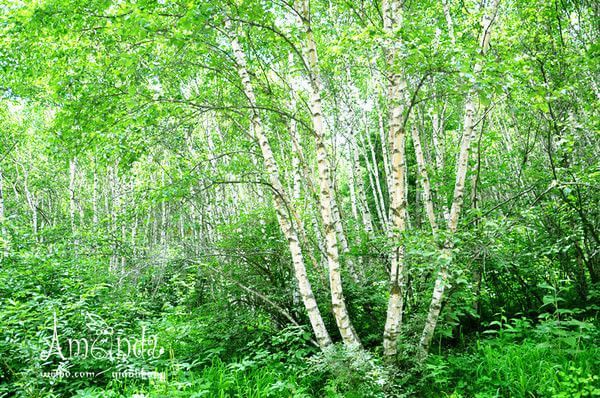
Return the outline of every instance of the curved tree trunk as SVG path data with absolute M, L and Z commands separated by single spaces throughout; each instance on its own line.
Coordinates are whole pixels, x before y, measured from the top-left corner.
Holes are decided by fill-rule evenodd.
M 294 271 L 298 284 L 299 290 L 318 344 L 322 349 L 332 343 L 325 326 L 315 298 L 307 275 L 298 235 L 288 211 L 289 203 L 280 179 L 278 167 L 268 140 L 264 133 L 261 119 L 256 107 L 256 101 L 249 74 L 247 70 L 245 57 L 238 40 L 238 32 L 235 32 L 231 43 L 237 63 L 238 72 L 243 84 L 244 90 L 252 108 L 251 121 L 255 138 L 258 142 L 263 158 L 264 164 L 268 174 L 270 183 L 274 190 L 273 200 L 277 213 L 277 217 L 282 231 L 287 240 L 293 261 Z
M 334 201 L 331 181 L 332 175 L 325 142 L 326 141 L 320 90 L 318 58 L 316 45 L 310 23 L 309 5 L 307 0 L 298 1 L 299 14 L 305 31 L 305 40 L 306 55 L 310 78 L 310 109 L 312 122 L 315 135 L 319 186 L 319 196 L 321 215 L 325 232 L 326 254 L 328 263 L 330 287 L 333 311 L 337 325 L 345 345 L 360 345 L 360 341 L 352 324 L 347 309 L 343 292 L 339 254 L 334 213 Z
M 477 94 L 473 87 L 468 94 L 465 106 L 463 132 L 459 154 L 456 166 L 456 178 L 453 199 L 448 222 L 448 229 L 451 235 L 446 241 L 442 250 L 442 263 L 436 279 L 426 322 L 421 337 L 419 345 L 420 355 L 423 359 L 427 355 L 439 317 L 444 297 L 445 289 L 449 275 L 449 267 L 452 261 L 452 251 L 454 244 L 451 236 L 456 232 L 464 199 L 464 191 L 470 151 L 470 144 L 474 137 L 474 125 Z M 485 55 L 488 49 L 491 32 L 490 30 L 497 11 L 499 0 L 493 0 L 485 12 L 481 23 L 482 27 L 480 42 L 480 55 Z M 478 75 L 482 68 L 481 63 L 476 63 L 474 67 L 474 74 Z

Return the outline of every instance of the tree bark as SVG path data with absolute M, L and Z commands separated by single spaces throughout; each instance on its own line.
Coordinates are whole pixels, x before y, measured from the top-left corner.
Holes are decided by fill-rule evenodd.
M 352 165 L 354 181 L 356 187 L 356 191 L 358 203 L 358 207 L 365 230 L 370 237 L 373 234 L 374 230 L 371 212 L 368 203 L 366 196 L 363 177 L 361 171 L 359 155 L 355 144 L 351 146 L 351 150 L 353 158 L 353 167 Z
M 75 231 L 75 205 L 76 207 L 75 198 L 75 188 L 76 166 L 76 159 L 72 158 L 69 162 L 69 172 L 70 170 L 69 179 L 69 210 L 71 231 L 74 235 Z
M 96 227 L 98 223 L 98 219 L 97 192 L 98 187 L 97 168 L 96 160 L 94 159 L 93 181 L 92 190 L 92 222 L 94 227 Z
M 417 126 L 415 121 L 411 129 L 413 144 L 415 152 L 421 185 L 423 189 L 423 200 L 428 220 L 434 236 L 437 236 L 438 227 L 437 224 L 432 196 L 431 186 L 426 161 L 423 152 L 420 137 Z
M 404 101 L 405 97 L 406 82 L 402 75 L 397 71 L 398 67 L 397 63 L 398 55 L 396 43 L 389 43 L 386 49 L 386 60 L 390 75 L 388 90 L 388 96 L 390 104 L 389 131 L 389 137 L 391 169 L 391 186 L 389 190 L 390 202 L 390 226 L 388 230 L 388 236 L 392 245 L 390 277 L 390 293 L 383 336 L 384 355 L 389 361 L 397 355 L 397 340 L 401 329 L 404 303 L 405 275 L 405 251 L 402 235 L 406 228 L 406 169 L 405 146 L 406 137 L 403 118 L 405 109 Z M 402 14 L 403 0 L 391 0 L 384 5 L 384 30 L 389 37 L 402 26 Z
M 10 244 L 10 241 L 8 236 L 6 227 L 5 222 L 5 206 L 3 184 L 3 174 L 0 168 L 0 230 L 2 241 L 2 253 L 3 257 L 7 258 Z
M 477 95 L 474 87 L 469 91 L 465 105 L 463 133 L 456 168 L 456 176 L 453 199 L 448 222 L 448 229 L 451 235 L 446 241 L 442 250 L 442 263 L 436 279 L 426 322 L 421 337 L 419 345 L 419 354 L 422 359 L 427 356 L 432 338 L 438 321 L 449 274 L 449 267 L 452 261 L 452 250 L 454 246 L 452 236 L 456 232 L 463 203 L 465 185 L 470 149 L 470 144 L 474 137 L 474 124 Z M 490 29 L 497 11 L 499 0 L 493 0 L 487 8 L 482 19 L 482 31 L 480 39 L 480 53 L 483 57 L 487 53 L 491 33 Z M 474 67 L 474 75 L 478 75 L 483 67 L 478 61 Z
M 445 18 L 446 20 L 448 32 L 452 45 L 455 45 L 456 43 L 454 31 L 454 26 L 452 18 L 450 11 L 450 6 L 449 8 L 448 0 L 442 0 L 443 9 Z
M 287 240 L 293 261 L 294 271 L 298 284 L 299 290 L 318 344 L 322 348 L 331 344 L 331 340 L 326 329 L 308 278 L 297 232 L 293 225 L 293 220 L 288 214 L 287 208 L 291 205 L 288 200 L 279 177 L 278 167 L 268 140 L 264 133 L 261 119 L 256 106 L 256 100 L 247 67 L 245 55 L 241 48 L 238 38 L 239 30 L 235 30 L 231 43 L 238 69 L 238 73 L 242 81 L 245 93 L 252 108 L 251 122 L 253 127 L 253 134 L 259 145 L 263 158 L 265 168 L 268 174 L 270 183 L 275 191 L 273 197 L 279 223 L 282 231 Z M 232 29 L 229 21 L 228 28 Z
M 309 0 L 298 0 L 297 6 L 305 34 L 305 48 L 310 84 L 309 94 L 311 118 L 315 135 L 319 186 L 319 196 L 321 215 L 325 232 L 326 252 L 328 262 L 330 287 L 333 311 L 337 325 L 345 345 L 361 345 L 348 313 L 343 292 L 338 244 L 335 226 L 333 193 L 331 187 L 331 169 L 325 142 L 326 141 L 319 78 L 318 54 L 310 22 Z
M 22 165 L 24 176 L 24 187 L 25 197 L 28 205 L 32 213 L 32 229 L 35 241 L 39 240 L 37 236 L 38 230 L 38 216 L 37 201 L 35 197 L 29 189 L 29 173 L 27 169 Z

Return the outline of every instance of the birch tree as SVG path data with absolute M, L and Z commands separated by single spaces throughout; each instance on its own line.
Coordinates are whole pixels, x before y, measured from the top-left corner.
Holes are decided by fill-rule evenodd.
M 442 251 L 442 263 L 436 278 L 426 322 L 419 343 L 420 353 L 423 357 L 427 355 L 430 345 L 439 317 L 449 276 L 449 269 L 452 259 L 452 251 L 455 245 L 451 235 L 456 233 L 463 204 L 465 184 L 468 167 L 470 145 L 474 137 L 474 127 L 477 102 L 477 92 L 473 87 L 467 95 L 464 111 L 464 122 L 461 143 L 456 165 L 456 179 L 454 187 L 454 193 L 447 228 L 451 236 L 445 240 Z M 492 24 L 496 16 L 499 0 L 492 0 L 491 4 L 487 7 L 482 18 L 479 45 L 480 56 L 485 56 L 489 47 Z M 481 61 L 477 61 L 473 68 L 474 76 L 478 75 L 482 69 Z
M 299 239 L 296 229 L 293 224 L 293 220 L 288 215 L 288 209 L 291 205 L 280 180 L 278 167 L 268 140 L 264 133 L 262 122 L 256 106 L 256 99 L 248 71 L 245 56 L 238 39 L 240 33 L 239 28 L 234 28 L 229 21 L 227 27 L 232 33 L 231 44 L 237 64 L 238 72 L 243 85 L 246 96 L 251 106 L 251 120 L 254 136 L 258 143 L 263 157 L 264 165 L 274 192 L 273 197 L 273 202 L 277 211 L 278 220 L 282 231 L 288 241 L 300 294 L 309 318 L 311 325 L 319 346 L 323 348 L 332 343 L 324 324 L 307 275 Z
M 405 173 L 406 169 L 405 144 L 406 138 L 403 118 L 405 110 L 404 102 L 406 82 L 398 68 L 398 44 L 392 42 L 386 49 L 386 59 L 390 74 L 388 90 L 388 97 L 390 105 L 389 128 L 389 138 L 391 167 L 390 208 L 390 220 L 389 237 L 391 245 L 390 294 L 383 337 L 384 355 L 388 358 L 393 358 L 397 352 L 397 341 L 402 322 L 404 290 L 405 284 L 405 248 L 402 242 L 402 234 L 406 227 L 406 180 Z M 383 3 L 384 31 L 390 40 L 402 25 L 403 1 L 391 0 Z
M 1 168 L 0 171 L 0 229 L 2 241 L 2 253 L 3 257 L 7 257 L 8 253 L 9 245 L 10 243 L 5 223 L 6 223 L 5 214 L 5 205 L 3 183 L 4 185 L 4 177 Z
M 335 319 L 344 343 L 348 345 L 360 345 L 360 341 L 350 319 L 343 292 L 341 273 L 341 268 L 335 222 L 333 211 L 334 201 L 331 185 L 331 169 L 326 146 L 325 127 L 323 115 L 319 72 L 318 55 L 313 30 L 312 32 L 309 4 L 308 0 L 300 0 L 295 4 L 305 35 L 305 54 L 310 82 L 310 107 L 311 117 L 315 138 L 318 172 L 320 211 L 325 231 L 326 253 L 328 263 L 331 298 Z

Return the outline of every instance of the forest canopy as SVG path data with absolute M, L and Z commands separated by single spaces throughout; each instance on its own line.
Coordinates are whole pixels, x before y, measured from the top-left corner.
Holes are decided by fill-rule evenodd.
M 485 397 L 600 397 L 600 332 L 600 159 L 600 5 L 592 0 L 224 0 L 2 0 L 0 8 L 0 397 L 397 397 L 420 396 Z

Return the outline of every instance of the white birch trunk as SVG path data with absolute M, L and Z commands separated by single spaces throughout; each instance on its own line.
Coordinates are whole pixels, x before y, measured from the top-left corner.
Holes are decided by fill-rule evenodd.
M 300 166 L 301 168 L 300 150 L 301 144 L 299 135 L 297 129 L 297 124 L 295 118 L 290 118 L 289 125 L 289 131 L 292 138 L 292 147 L 294 150 L 292 161 L 293 175 L 293 194 L 292 196 L 295 201 L 299 201 L 301 194 L 301 182 L 302 180 Z M 296 107 L 296 102 L 292 95 L 290 103 L 290 109 L 293 111 Z
M 350 180 L 348 184 L 350 197 L 352 215 L 354 220 L 358 221 L 359 217 L 358 208 L 359 208 L 356 193 L 356 187 L 355 189 L 356 182 L 355 169 L 354 165 L 350 165 Z M 353 152 L 351 148 L 349 148 L 349 152 Z M 350 157 L 351 159 L 351 154 Z
M 417 163 L 419 174 L 420 182 L 423 189 L 423 200 L 428 220 L 434 237 L 437 235 L 438 226 L 437 225 L 433 201 L 430 181 L 425 158 L 423 152 L 419 133 L 415 122 L 411 128 L 413 142 Z
M 27 169 L 22 165 L 24 176 L 24 185 L 25 197 L 28 205 L 32 213 L 32 229 L 35 241 L 39 240 L 38 239 L 37 235 L 38 229 L 38 221 L 37 206 L 37 202 L 35 196 L 30 192 L 28 183 L 29 177 L 29 173 Z
M 336 233 L 337 238 L 340 245 L 341 252 L 345 257 L 345 261 L 349 272 L 354 281 L 358 283 L 359 282 L 359 278 L 355 268 L 353 259 L 350 257 L 350 253 L 348 241 L 342 224 L 341 217 L 337 203 L 334 186 L 331 182 L 330 188 L 332 195 L 332 205 L 333 215 Z
M 389 144 L 386 138 L 385 130 L 382 113 L 378 106 L 376 101 L 376 107 L 378 119 L 379 135 L 381 143 L 383 156 L 384 169 L 386 177 L 386 182 L 388 189 L 388 193 L 392 184 L 391 179 L 391 167 L 389 157 L 389 153 L 387 148 L 389 148 Z
M 454 26 L 448 2 L 450 0 L 442 0 L 443 9 L 445 18 L 446 20 L 448 32 L 453 47 L 456 43 L 454 31 Z
M 110 220 L 110 230 L 114 241 L 116 237 L 117 226 L 116 225 L 116 210 L 119 206 L 118 201 L 118 194 L 116 184 L 116 172 L 115 168 L 109 166 L 107 170 L 109 182 L 109 191 L 107 194 L 107 199 L 106 204 Z M 116 270 L 117 259 L 116 252 L 116 243 L 113 243 L 111 249 L 112 247 L 112 252 L 110 257 L 109 270 L 111 272 Z
M 139 219 L 137 212 L 136 212 L 134 216 L 134 221 L 131 230 L 130 242 L 132 249 L 132 254 L 135 262 L 135 258 L 137 254 L 137 246 L 136 244 L 137 234 Z
M 448 222 L 448 229 L 452 235 L 456 232 L 463 203 L 465 184 L 469 158 L 470 144 L 474 137 L 474 124 L 477 95 L 473 87 L 468 94 L 465 105 L 463 133 L 456 168 L 456 176 L 453 199 Z M 442 252 L 442 259 L 439 272 L 436 279 L 426 322 L 421 337 L 419 345 L 420 355 L 423 359 L 427 355 L 439 317 L 449 274 L 449 267 L 452 261 L 453 241 L 451 235 L 444 245 Z M 482 30 L 480 41 L 480 52 L 484 57 L 488 48 L 491 33 L 490 29 L 496 14 L 499 0 L 493 0 L 485 12 L 481 22 Z M 482 67 L 480 63 L 476 63 L 474 67 L 474 75 L 478 75 Z
M 351 150 L 352 150 L 354 167 L 353 166 L 356 187 L 358 199 L 359 210 L 361 214 L 362 221 L 366 232 L 371 236 L 374 231 L 371 212 L 368 203 L 365 191 L 363 177 L 361 172 L 359 154 L 354 145 Z
M 161 230 L 160 235 L 160 243 L 162 246 L 163 256 L 165 255 L 166 245 L 167 222 L 166 221 L 166 200 L 162 197 L 161 204 L 161 221 L 160 226 Z M 164 167 L 161 171 L 161 188 L 164 189 L 165 187 L 165 172 Z
M 390 226 L 388 230 L 388 236 L 393 245 L 391 255 L 390 286 L 390 294 L 383 336 L 384 355 L 388 360 L 394 358 L 397 353 L 397 339 L 402 325 L 405 264 L 405 252 L 402 240 L 402 234 L 406 227 L 406 176 L 405 142 L 406 138 L 403 124 L 404 102 L 406 82 L 397 70 L 397 49 L 393 43 L 387 50 L 387 63 L 391 73 L 389 87 L 390 112 L 389 129 L 389 144 L 391 148 L 391 161 L 390 214 Z M 403 2 L 398 0 L 391 0 L 385 8 L 387 12 L 384 16 L 384 28 L 389 35 L 402 26 L 402 10 Z
M 273 199 L 277 212 L 278 220 L 283 233 L 287 240 L 291 254 L 299 290 L 313 330 L 319 346 L 323 348 L 331 344 L 331 340 L 326 329 L 308 278 L 297 232 L 293 224 L 293 220 L 288 216 L 287 207 L 291 205 L 287 199 L 279 177 L 279 170 L 270 145 L 264 133 L 261 118 L 255 107 L 256 101 L 246 64 L 246 59 L 238 40 L 237 36 L 240 32 L 235 32 L 231 43 L 238 67 L 238 73 L 242 81 L 245 93 L 252 108 L 252 123 L 254 136 L 258 142 L 262 154 L 265 167 L 269 176 L 269 180 L 275 192 Z M 231 27 L 229 21 L 227 27 Z
M 383 199 L 380 194 L 380 190 L 377 189 L 376 181 L 374 181 L 374 171 L 373 173 L 370 157 L 364 147 L 358 146 L 364 159 L 368 178 L 375 205 L 376 214 L 382 226 L 383 231 L 388 229 L 388 215 L 385 210 L 385 207 L 383 203 Z
M 10 243 L 5 223 L 5 206 L 3 184 L 3 174 L 1 169 L 0 172 L 0 229 L 2 241 L 2 249 L 3 257 L 7 258 L 9 249 Z
M 379 199 L 382 213 L 385 218 L 382 220 L 385 226 L 389 221 L 388 213 L 386 210 L 385 202 L 382 188 L 381 187 L 381 180 L 374 146 L 371 139 L 367 120 L 366 113 L 363 113 L 363 120 L 365 131 L 366 138 L 366 142 L 371 159 L 371 166 L 373 174 L 373 179 L 375 183 L 376 192 Z
M 75 209 L 76 205 L 75 200 L 75 187 L 76 165 L 76 159 L 72 158 L 69 162 L 69 168 L 70 172 L 69 177 L 69 210 L 71 231 L 74 235 L 75 231 Z
M 94 160 L 93 182 L 92 191 L 92 222 L 94 227 L 96 227 L 98 223 L 98 220 L 97 191 L 98 180 L 97 175 L 97 170 L 96 161 Z
M 337 325 L 345 345 L 360 345 L 360 341 L 352 324 L 347 309 L 343 292 L 339 254 L 333 211 L 334 201 L 331 189 L 331 173 L 330 164 L 325 143 L 325 129 L 320 91 L 318 57 L 316 45 L 310 23 L 310 14 L 308 0 L 300 0 L 297 7 L 305 33 L 305 49 L 310 78 L 310 111 L 315 136 L 318 172 L 320 209 L 325 233 L 326 251 L 328 263 L 330 287 L 333 311 Z

